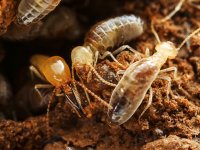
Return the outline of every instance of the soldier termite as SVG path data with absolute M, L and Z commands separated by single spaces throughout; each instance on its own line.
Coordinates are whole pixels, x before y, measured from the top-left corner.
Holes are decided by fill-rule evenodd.
M 111 108 L 108 103 L 107 103 L 88 89 L 82 84 L 79 82 L 72 79 L 71 76 L 70 70 L 67 64 L 64 59 L 58 56 L 49 57 L 44 55 L 34 55 L 30 60 L 32 66 L 30 66 L 30 70 L 31 70 L 39 77 L 45 81 L 47 81 L 51 84 L 36 84 L 35 87 L 39 94 L 38 88 L 46 88 L 55 87 L 52 94 L 52 98 L 49 101 L 47 111 L 47 125 L 49 128 L 49 114 L 51 101 L 52 101 L 54 96 L 63 96 L 65 97 L 67 101 L 79 116 L 79 110 L 82 108 L 79 95 L 78 96 L 78 91 L 72 87 L 71 83 L 73 82 L 73 83 L 78 85 L 84 89 L 84 90 L 90 94 L 96 99 L 98 100 L 104 105 L 110 109 Z M 67 96 L 72 92 L 73 92 L 79 105 L 78 106 Z M 48 129 L 48 137 L 50 137 L 49 131 Z
M 175 44 L 169 41 L 165 42 L 161 42 L 154 28 L 152 22 L 152 30 L 156 37 L 159 42 L 155 48 L 157 52 L 148 58 L 144 58 L 130 65 L 124 73 L 121 79 L 113 91 L 111 97 L 109 104 L 114 108 L 110 110 L 109 109 L 108 114 L 109 118 L 112 122 L 120 125 L 127 121 L 135 112 L 142 102 L 146 93 L 149 89 L 150 93 L 149 100 L 147 105 L 139 117 L 140 118 L 143 114 L 150 106 L 152 101 L 153 93 L 151 86 L 153 82 L 156 78 L 160 78 L 168 81 L 167 98 L 171 90 L 171 77 L 161 75 L 161 73 L 170 71 L 174 71 L 174 76 L 176 79 L 176 73 L 177 71 L 175 67 L 171 67 L 166 69 L 161 70 L 161 68 L 168 58 L 173 60 L 177 55 L 179 50 L 187 41 L 190 38 L 195 34 L 200 31 L 200 28 L 194 31 L 187 37 L 185 39 L 176 49 Z
M 119 66 L 125 67 L 117 61 L 109 50 L 113 48 L 131 40 L 137 37 L 143 33 L 143 21 L 139 18 L 133 15 L 125 15 L 123 16 L 117 17 L 98 23 L 92 27 L 85 38 L 85 42 L 84 42 L 83 46 L 78 46 L 73 49 L 71 54 L 72 64 L 73 64 L 72 68 L 73 70 L 73 66 L 76 70 L 81 70 L 84 68 L 89 68 L 85 70 L 89 70 L 91 69 L 100 80 L 104 83 L 111 86 L 117 86 L 114 84 L 106 81 L 98 74 L 94 68 L 96 64 L 98 57 L 102 58 L 102 59 L 109 55 L 111 56 L 113 60 L 117 62 Z M 116 52 L 120 52 L 126 48 L 130 48 L 129 47 L 125 45 L 116 50 Z
M 17 23 L 27 25 L 31 23 L 36 22 L 43 18 L 44 17 L 49 13 L 56 8 L 56 7 L 60 2 L 62 0 L 21 0 L 20 4 L 19 2 L 17 17 Z

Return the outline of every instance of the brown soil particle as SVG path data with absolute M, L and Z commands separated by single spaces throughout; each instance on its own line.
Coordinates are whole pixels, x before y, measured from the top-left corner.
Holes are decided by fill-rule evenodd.
M 143 150 L 167 150 L 171 149 L 176 150 L 199 150 L 200 148 L 200 144 L 197 142 L 196 141 L 183 138 L 178 137 L 174 135 L 170 135 L 170 136 L 151 142 L 145 145 L 140 149 Z
M 13 21 L 16 14 L 16 6 L 17 2 L 14 0 L 1 0 L 0 5 L 0 35 L 1 35 L 6 32 L 7 28 L 11 23 Z

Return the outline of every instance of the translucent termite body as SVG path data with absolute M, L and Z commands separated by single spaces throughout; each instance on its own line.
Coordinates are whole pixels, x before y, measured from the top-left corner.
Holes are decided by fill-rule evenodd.
M 168 59 L 174 59 L 177 55 L 179 50 L 188 39 L 195 34 L 200 31 L 200 28 L 196 30 L 191 34 L 182 42 L 178 48 L 177 49 L 173 43 L 168 41 L 166 42 L 159 42 L 159 44 L 157 44 L 155 48 L 157 52 L 155 53 L 151 56 L 147 58 L 144 58 L 130 65 L 124 73 L 121 79 L 113 91 L 111 97 L 110 102 L 109 104 L 114 108 L 110 110 L 109 109 L 108 114 L 109 118 L 111 122 L 120 125 L 126 122 L 135 112 L 138 108 L 142 102 L 148 90 L 150 90 L 149 102 L 144 110 L 141 114 L 139 118 L 140 118 L 143 113 L 147 110 L 151 103 L 153 94 L 152 91 L 151 86 L 155 79 L 161 77 L 159 78 L 164 79 L 169 82 L 167 94 L 169 94 L 169 93 L 171 86 L 171 78 L 167 76 L 160 76 L 160 72 L 174 71 L 175 74 L 176 72 L 176 68 L 174 67 L 169 68 L 162 70 L 160 69 L 167 60 Z
M 19 2 L 17 17 L 17 23 L 20 24 L 29 25 L 27 24 L 33 23 L 38 21 L 44 17 L 49 13 L 56 8 L 56 7 L 60 2 L 62 0 L 21 0 L 20 4 Z
M 116 60 L 113 56 L 109 51 L 113 48 L 125 43 L 137 37 L 143 33 L 143 21 L 139 18 L 133 15 L 126 15 L 118 17 L 117 17 L 98 23 L 92 27 L 86 36 L 85 39 L 83 46 L 79 46 L 75 47 L 72 51 L 71 56 L 73 67 L 77 70 L 81 70 L 85 67 L 86 68 L 92 69 L 92 70 L 97 76 L 100 80 L 106 84 L 113 86 L 116 86 L 114 85 L 109 83 L 100 77 L 93 67 L 94 65 L 95 67 L 99 54 L 104 56 L 102 57 L 109 55 L 116 61 Z
M 166 62 L 167 58 L 171 58 L 171 59 L 175 58 L 175 57 L 177 53 L 176 49 L 173 43 L 169 42 L 164 42 L 156 46 L 156 48 L 157 52 L 151 56 L 147 58 L 142 59 L 130 65 L 124 73 L 123 77 L 121 79 L 118 84 L 115 88 L 111 95 L 110 104 L 113 108 L 113 109 L 109 111 L 109 115 L 111 119 L 111 121 L 118 124 L 122 124 L 128 120 L 135 112 L 140 105 L 150 87 L 153 82 L 157 77 L 163 64 Z

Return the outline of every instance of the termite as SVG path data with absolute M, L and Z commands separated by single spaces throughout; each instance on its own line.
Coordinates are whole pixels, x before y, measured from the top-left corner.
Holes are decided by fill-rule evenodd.
M 94 68 L 96 64 L 98 57 L 103 58 L 107 57 L 105 56 L 110 55 L 113 60 L 117 62 L 117 64 L 123 67 L 125 67 L 117 61 L 109 50 L 120 45 L 130 41 L 135 38 L 139 36 L 143 33 L 143 22 L 140 18 L 135 16 L 136 15 L 122 15 L 124 16 L 117 17 L 100 22 L 93 26 L 87 34 L 85 38 L 83 46 L 78 46 L 73 49 L 71 54 L 72 64 L 72 71 L 74 67 L 77 70 L 81 70 L 84 68 L 89 68 L 85 70 L 89 70 L 91 69 L 100 80 L 102 82 L 108 85 L 116 87 L 116 84 L 114 84 L 104 80 L 97 72 Z M 113 52 L 114 53 L 120 52 L 121 51 L 127 48 L 136 53 L 138 52 L 132 49 L 127 45 L 123 45 L 123 46 Z
M 174 78 L 177 78 L 177 68 L 173 67 L 168 68 L 161 70 L 161 68 L 165 62 L 169 59 L 174 59 L 177 55 L 180 49 L 192 36 L 200 31 L 200 28 L 194 31 L 188 36 L 185 39 L 176 49 L 175 44 L 169 41 L 165 42 L 161 42 L 154 28 L 152 22 L 152 30 L 158 41 L 158 43 L 155 48 L 157 52 L 148 58 L 144 58 L 130 65 L 125 71 L 121 79 L 113 91 L 109 103 L 113 108 L 108 111 L 108 115 L 109 119 L 113 123 L 120 125 L 126 122 L 136 111 L 142 102 L 148 89 L 150 93 L 149 96 L 149 100 L 147 105 L 141 114 L 140 113 L 139 119 L 143 114 L 150 106 L 152 101 L 153 93 L 151 86 L 153 82 L 154 82 L 156 78 L 160 78 L 168 81 L 167 97 L 171 90 L 171 77 L 161 75 L 161 73 L 170 71 L 174 71 Z
M 28 24 L 36 22 L 40 20 L 44 17 L 49 13 L 55 9 L 58 4 L 59 4 L 61 0 L 21 0 L 18 7 L 17 18 L 17 23 L 19 24 L 28 25 Z
M 104 105 L 110 109 L 111 108 L 107 102 L 106 102 L 96 95 L 82 84 L 79 82 L 71 78 L 71 73 L 68 65 L 62 57 L 58 56 L 54 56 L 50 57 L 43 55 L 35 55 L 31 57 L 30 61 L 32 65 L 31 67 L 30 65 L 30 70 L 43 80 L 48 82 L 51 84 L 36 84 L 35 86 L 36 92 L 37 90 L 40 95 L 40 93 L 38 90 L 40 88 L 46 88 L 55 87 L 52 93 L 52 97 L 49 101 L 47 111 L 47 126 L 49 126 L 49 114 L 51 102 L 52 101 L 54 96 L 63 96 L 65 97 L 67 101 L 79 116 L 79 111 L 82 107 L 81 105 L 80 98 L 77 91 L 72 87 L 71 83 L 73 82 L 73 83 L 78 85 L 91 95 L 97 100 L 98 100 Z M 78 103 L 78 107 L 68 96 L 72 91 Z M 49 130 L 48 133 L 48 137 L 50 137 L 49 134 Z

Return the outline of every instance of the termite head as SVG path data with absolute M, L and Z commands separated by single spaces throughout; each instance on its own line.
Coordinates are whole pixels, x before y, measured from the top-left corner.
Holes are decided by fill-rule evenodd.
M 157 51 L 168 57 L 169 59 L 173 59 L 177 56 L 178 52 L 177 48 L 175 47 L 174 43 L 173 43 L 169 41 L 165 42 L 162 42 L 156 45 L 155 50 L 156 48 L 156 52 Z
M 86 64 L 92 65 L 93 63 L 93 54 L 92 50 L 88 47 L 80 46 L 78 46 L 74 48 L 71 53 L 72 64 L 76 66 L 78 66 L 82 67 L 84 65 L 88 65 Z
M 41 71 L 45 77 L 50 83 L 56 87 L 60 87 L 64 83 L 69 83 L 71 80 L 71 75 L 69 67 L 63 58 L 62 58 L 58 56 L 54 56 L 49 58 L 42 64 L 41 69 Z

